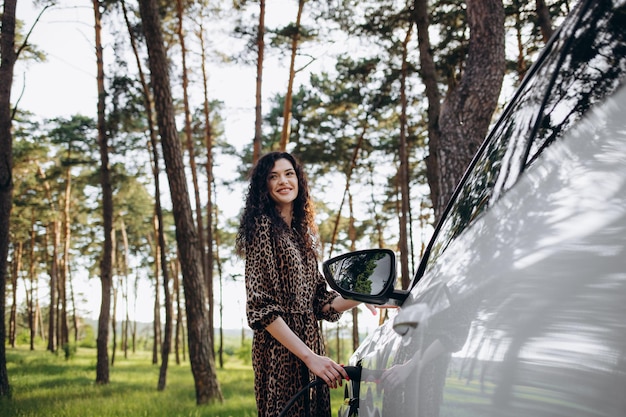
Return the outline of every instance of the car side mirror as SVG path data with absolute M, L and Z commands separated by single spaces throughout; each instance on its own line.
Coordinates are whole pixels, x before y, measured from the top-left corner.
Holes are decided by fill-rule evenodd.
M 345 298 L 372 304 L 382 305 L 388 303 L 390 298 L 395 299 L 402 299 L 407 298 L 405 294 L 394 291 L 394 287 L 396 279 L 396 262 L 394 252 L 388 249 L 370 249 L 346 253 L 330 259 L 323 263 L 323 269 L 324 275 L 330 287 L 338 292 Z

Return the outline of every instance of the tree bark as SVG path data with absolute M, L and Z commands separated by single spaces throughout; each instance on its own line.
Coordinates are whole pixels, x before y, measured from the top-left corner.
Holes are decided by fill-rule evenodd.
M 57 255 L 59 228 L 59 223 L 56 217 L 46 226 L 45 241 L 45 247 L 48 248 L 49 244 L 49 236 L 53 244 L 52 253 L 52 257 L 48 261 L 48 250 L 44 250 L 44 263 L 49 266 L 49 277 L 50 275 L 49 288 L 50 295 L 49 302 L 48 333 L 47 351 L 55 352 L 55 328 L 56 312 L 55 308 L 56 302 L 56 284 L 58 272 L 57 259 Z M 52 199 L 50 185 L 42 168 L 38 165 L 38 175 L 43 181 L 44 191 L 52 212 L 56 211 L 55 205 Z
M 486 135 L 501 88 L 505 67 L 504 42 L 504 9 L 502 0 L 467 0 L 467 15 L 470 35 L 467 60 L 459 82 L 449 90 L 443 104 L 439 103 L 436 79 L 428 35 L 427 0 L 415 0 L 415 6 L 420 44 L 420 57 L 429 103 L 429 156 L 426 161 L 428 182 L 431 188 L 431 196 L 435 213 L 435 219 L 439 219 L 464 172 Z
M 160 289 L 159 271 L 162 272 L 164 282 L 168 285 L 169 281 L 167 254 L 167 248 L 165 242 L 165 235 L 163 223 L 163 216 L 161 203 L 159 154 L 158 149 L 157 133 L 154 125 L 153 108 L 153 102 L 147 80 L 144 74 L 141 59 L 140 59 L 133 31 L 129 20 L 125 2 L 121 2 L 124 17 L 137 66 L 140 81 L 144 98 L 149 135 L 149 141 L 148 146 L 151 150 L 152 168 L 155 187 L 155 205 L 154 226 L 155 235 L 157 243 L 155 249 L 155 295 L 153 329 L 154 336 L 153 353 L 153 364 L 158 363 L 158 347 L 161 339 L 160 334 L 161 325 L 160 320 L 160 316 L 159 287 Z M 163 372 L 163 368 L 159 372 Z
M 108 141 L 105 117 L 105 95 L 104 84 L 103 51 L 101 40 L 101 19 L 100 4 L 99 0 L 93 0 L 93 4 L 95 24 L 95 39 L 97 67 L 97 89 L 98 93 L 97 114 L 98 141 L 100 154 L 100 180 L 102 191 L 104 241 L 102 257 L 100 263 L 101 295 L 102 299 L 98 322 L 97 349 L 96 384 L 109 384 L 108 335 L 110 317 L 113 259 L 113 196 L 110 171 L 108 149 Z
M 58 347 L 57 326 L 58 282 L 59 269 L 58 254 L 58 249 L 60 245 L 60 222 L 56 217 L 48 227 L 48 231 L 52 229 L 51 233 L 52 247 L 52 255 L 49 263 L 50 267 L 49 273 L 50 277 L 49 285 L 50 291 L 49 321 L 48 326 L 49 333 L 47 350 L 51 352 L 56 352 Z
M 407 57 L 408 51 L 408 43 L 412 35 L 413 22 L 409 22 L 409 26 L 402 45 L 402 62 L 400 82 L 400 100 L 401 104 L 399 146 L 399 155 L 400 163 L 398 173 L 398 177 L 400 184 L 400 194 L 401 198 L 399 222 L 399 241 L 401 273 L 401 284 L 403 289 L 407 289 L 411 278 L 409 272 L 409 261 L 410 255 L 409 251 L 408 238 L 410 203 L 409 172 L 409 164 L 407 136 L 407 110 L 406 81 L 408 69 Z
M 184 115 L 184 129 L 187 149 L 189 160 L 189 168 L 191 172 L 195 203 L 195 208 L 197 231 L 199 242 L 199 247 L 201 254 L 203 272 L 206 280 L 208 278 L 208 271 L 207 258 L 205 254 L 204 233 L 202 206 L 200 196 L 198 176 L 195 154 L 195 148 L 193 138 L 191 114 L 188 92 L 188 74 L 186 60 L 187 53 L 185 43 L 185 39 L 183 27 L 183 4 L 182 0 L 176 0 L 178 24 L 177 33 L 181 49 L 182 82 Z
M 30 335 L 30 350 L 34 352 L 34 348 L 36 333 L 35 308 L 36 301 L 35 284 L 37 278 L 35 265 L 36 261 L 35 250 L 36 240 L 35 221 L 34 214 L 31 217 L 30 243 L 29 254 L 29 271 L 28 275 L 30 283 L 30 290 L 27 296 L 28 316 L 28 320 Z
M 349 204 L 349 233 L 348 233 L 350 241 L 350 251 L 355 251 L 357 247 L 356 248 L 357 232 L 356 234 L 355 220 L 353 202 L 353 198 L 351 193 L 348 194 Z M 351 309 L 352 321 L 352 350 L 355 351 L 358 347 L 360 343 L 359 336 L 358 308 Z M 340 351 L 338 345 L 338 358 Z M 339 327 L 339 324 L 336 325 Z M 339 333 L 337 336 L 339 337 Z
M 9 243 L 9 228 L 12 203 L 12 168 L 11 97 L 11 91 L 14 67 L 17 56 L 15 49 L 16 7 L 17 0 L 4 0 L 0 38 L 0 55 L 1 59 L 0 66 L 0 397 L 10 397 L 11 393 L 7 372 L 5 342 L 6 331 L 4 318 L 5 314 L 7 269 L 7 263 Z
M 220 243 L 219 236 L 216 232 L 215 237 L 215 260 L 219 283 L 219 319 L 220 321 L 218 357 L 220 370 L 224 368 L 224 339 L 223 316 L 223 274 L 221 261 L 219 253 L 219 249 Z M 209 226 L 212 230 L 217 230 L 218 216 L 218 212 L 217 205 L 214 206 L 214 225 Z
M 171 350 L 172 328 L 173 328 L 172 323 L 173 314 L 172 309 L 172 298 L 170 294 L 169 279 L 169 274 L 164 271 L 163 283 L 165 312 L 165 326 L 161 346 L 161 364 L 157 386 L 157 390 L 161 391 L 165 389 L 167 384 L 167 373 L 169 361 L 169 355 Z M 164 247 L 164 233 L 159 222 L 159 246 L 161 248 L 160 252 L 166 249 L 160 246 L 162 242 Z M 166 262 L 166 259 L 161 259 L 161 263 Z M 158 314 L 160 309 L 156 309 L 156 313 Z
M 427 109 L 428 142 L 429 154 L 426 159 L 427 175 L 433 207 L 435 212 L 436 221 L 442 210 L 439 203 L 441 199 L 441 195 L 442 191 L 438 180 L 439 173 L 438 160 L 437 156 L 439 152 L 440 140 L 441 133 L 438 120 L 441 110 L 441 95 L 439 91 L 437 72 L 432 52 L 432 46 L 430 41 L 429 30 L 430 23 L 428 11 L 428 0 L 414 0 L 413 17 L 416 22 L 418 43 L 420 67 L 420 75 L 425 87 L 425 94 L 428 102 Z
M 295 61 L 299 39 L 300 26 L 301 18 L 305 0 L 299 0 L 299 5 L 297 14 L 295 31 L 292 38 L 291 53 L 289 72 L 289 78 L 287 91 L 285 96 L 285 100 L 283 112 L 283 124 L 280 143 L 280 151 L 286 151 L 286 147 L 289 140 L 290 133 L 291 111 L 292 106 L 293 86 L 295 75 Z
M 155 258 L 156 260 L 154 268 L 155 273 L 154 277 L 155 293 L 153 308 L 153 338 L 152 361 L 153 364 L 158 364 L 158 361 L 162 337 L 161 336 L 161 313 L 160 292 L 161 284 L 159 271 L 161 270 L 165 271 L 161 265 L 163 261 L 163 249 L 159 242 L 155 247 Z M 155 236 L 157 241 L 161 242 L 162 224 L 156 215 L 153 220 Z M 157 203 L 159 207 L 160 211 L 160 203 Z M 155 169 L 155 165 L 153 165 L 153 169 Z M 166 278 L 169 275 L 165 275 Z
M 17 321 L 17 277 L 22 267 L 23 249 L 23 242 L 18 243 L 13 245 L 13 252 L 11 268 L 12 272 L 10 277 L 12 290 L 13 289 L 11 297 L 11 305 L 9 315 L 9 333 L 8 337 L 9 345 L 14 349 L 16 345 Z
M 71 166 L 67 167 L 65 175 L 65 186 L 63 212 L 62 222 L 63 228 L 63 247 L 61 268 L 58 281 L 60 309 L 59 313 L 60 331 L 59 345 L 66 349 L 68 348 L 69 340 L 69 336 L 67 310 L 68 299 L 67 294 L 67 289 L 69 273 L 69 257 L 71 238 L 70 214 L 72 179 L 71 174 Z M 71 161 L 71 152 L 72 144 L 68 142 L 67 158 Z
M 77 343 L 78 341 L 79 330 L 78 315 L 77 317 L 76 302 L 74 288 L 71 272 L 71 268 L 69 269 L 70 273 L 68 282 L 69 284 L 69 292 L 71 304 L 71 317 L 72 323 L 74 330 L 74 342 Z
M 505 69 L 504 20 L 504 10 L 502 0 L 467 0 L 468 23 L 470 30 L 470 39 L 465 71 L 457 88 L 450 91 L 447 96 L 440 115 L 441 143 L 438 156 L 440 173 L 439 178 L 440 188 L 444 191 L 438 207 L 445 207 L 460 179 L 485 137 L 499 96 Z
M 111 366 L 115 365 L 115 361 L 117 352 L 117 307 L 118 293 L 119 285 L 112 285 L 112 301 L 111 324 L 110 322 L 111 330 L 111 344 L 112 348 L 111 352 L 110 361 Z M 117 252 L 114 244 L 113 253 Z
M 350 165 L 347 169 L 344 192 L 337 213 L 332 233 L 328 257 L 332 257 L 333 252 L 338 232 L 341 215 L 346 196 L 349 192 L 353 172 L 356 167 L 360 151 L 369 126 L 368 123 L 369 115 L 365 119 L 362 123 L 362 131 L 359 136 L 353 152 Z
M 257 31 L 257 64 L 255 106 L 255 134 L 253 142 L 253 166 L 257 162 L 261 155 L 262 147 L 262 80 L 263 72 L 264 50 L 265 16 L 265 0 L 259 0 L 259 23 Z
M 173 286 L 176 302 L 176 316 L 175 339 L 175 356 L 176 364 L 181 364 L 181 342 L 184 337 L 184 330 L 183 325 L 184 315 L 182 305 L 180 286 L 178 269 L 174 266 L 178 264 L 174 261 L 171 261 L 172 267 Z M 184 343 L 182 343 L 183 357 L 184 359 Z
M 199 39 L 201 44 L 202 58 L 201 65 L 203 84 L 203 114 L 205 127 L 204 132 L 205 146 L 207 154 L 207 159 L 205 167 L 207 182 L 207 202 L 206 206 L 207 218 L 207 235 L 206 274 L 205 274 L 207 290 L 208 308 L 209 330 L 211 335 L 215 336 L 214 323 L 214 280 L 213 227 L 213 185 L 214 181 L 213 174 L 213 134 L 210 113 L 210 105 L 208 91 L 208 76 L 206 68 L 206 60 L 204 36 L 204 32 L 201 27 Z M 213 356 L 215 351 L 214 337 L 212 337 L 210 346 Z
M 526 56 L 524 48 L 523 37 L 521 10 L 520 0 L 515 0 L 514 5 L 516 10 L 514 19 L 515 23 L 514 22 L 515 35 L 517 47 L 518 54 L 517 55 L 517 65 L 518 81 L 521 82 L 525 75 L 527 70 L 526 63 Z
M 537 22 L 540 28 L 543 38 L 544 43 L 547 43 L 550 38 L 554 32 L 552 25 L 552 21 L 549 9 L 546 4 L 545 0 L 536 0 L 536 4 Z
M 122 347 L 124 354 L 124 359 L 128 358 L 129 334 L 130 321 L 129 314 L 129 293 L 128 289 L 129 281 L 128 271 L 129 259 L 129 245 L 127 231 L 123 217 L 120 218 L 120 230 L 122 239 L 123 251 L 121 270 L 121 283 L 120 287 L 122 292 L 122 297 L 124 304 L 124 316 L 122 330 Z
M 139 0 L 139 6 L 148 50 L 153 92 L 161 141 L 172 200 L 172 205 L 176 229 L 176 237 L 179 250 L 186 304 L 185 302 L 188 324 L 188 338 L 191 367 L 195 382 L 197 404 L 204 404 L 214 399 L 222 399 L 221 391 L 217 381 L 212 353 L 210 350 L 212 335 L 210 334 L 205 303 L 206 298 L 201 264 L 198 238 L 196 229 L 194 225 L 182 158 L 181 147 L 175 123 L 175 117 L 168 73 L 167 58 L 164 47 L 156 0 Z

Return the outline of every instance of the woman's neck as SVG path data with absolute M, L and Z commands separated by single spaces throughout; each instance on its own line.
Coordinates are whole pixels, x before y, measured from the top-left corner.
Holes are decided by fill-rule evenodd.
M 283 219 L 289 228 L 292 226 L 293 212 L 293 205 L 282 205 L 277 207 L 280 215 Z

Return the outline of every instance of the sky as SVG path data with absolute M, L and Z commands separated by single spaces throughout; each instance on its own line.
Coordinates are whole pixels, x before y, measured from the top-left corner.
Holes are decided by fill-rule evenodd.
M 97 98 L 96 83 L 96 66 L 94 46 L 93 10 L 89 1 L 63 1 L 64 6 L 47 9 L 36 24 L 29 39 L 30 43 L 35 45 L 48 56 L 44 63 L 20 63 L 16 66 L 12 96 L 14 104 L 19 98 L 18 106 L 42 118 L 65 117 L 80 113 L 95 118 Z M 243 73 L 250 69 L 239 67 L 211 73 L 210 85 L 222 87 L 213 92 L 213 96 L 225 101 L 225 127 L 229 138 L 240 146 L 254 134 L 241 127 L 254 125 L 254 77 Z M 224 305 L 225 328 L 240 328 L 242 324 L 242 315 L 245 308 L 245 293 L 242 285 L 233 284 L 231 279 L 225 285 L 224 299 L 232 300 Z M 80 303 L 81 309 L 93 318 L 97 318 L 101 297 L 99 280 L 93 277 L 89 279 L 78 271 L 73 278 L 76 282 L 75 291 L 84 293 L 84 301 Z M 152 309 L 147 305 L 152 303 L 153 288 L 144 278 L 140 283 L 137 309 L 129 313 L 139 321 L 147 322 L 152 320 Z M 25 31 L 31 28 L 41 9 L 34 8 L 30 0 L 18 2 L 17 18 L 25 22 Z M 148 293 L 151 297 L 140 297 Z M 227 74 L 232 78 L 224 79 Z
M 94 48 L 93 10 L 89 1 L 65 0 L 62 7 L 54 7 L 46 10 L 33 30 L 29 41 L 47 54 L 46 63 L 18 63 L 15 74 L 13 99 L 21 95 L 19 106 L 43 117 L 69 116 L 78 113 L 95 113 L 97 96 L 96 87 L 96 66 Z M 230 139 L 240 147 L 253 136 L 254 114 L 255 68 L 242 65 L 212 67 L 209 76 L 209 85 L 211 96 L 224 102 L 227 110 L 225 123 Z M 25 22 L 25 28 L 30 28 L 35 20 L 40 10 L 33 7 L 30 0 L 18 2 L 17 18 Z M 278 74 L 273 78 L 271 73 L 265 79 L 264 96 L 284 87 L 282 80 L 286 80 L 286 75 Z M 111 49 L 104 29 L 105 55 L 105 69 L 112 62 L 106 62 L 107 56 Z M 268 9 L 281 3 L 290 3 L 283 0 L 273 0 Z M 249 129 L 241 129 L 244 124 Z M 290 10 L 287 6 L 281 10 Z
M 15 69 L 12 97 L 13 103 L 41 118 L 68 117 L 75 114 L 83 114 L 95 118 L 97 96 L 96 85 L 96 66 L 94 48 L 93 10 L 89 1 L 65 0 L 62 7 L 54 7 L 46 10 L 32 30 L 29 41 L 48 56 L 45 63 L 28 63 L 18 62 Z M 209 72 L 210 97 L 224 101 L 223 111 L 225 134 L 231 144 L 239 148 L 250 144 L 254 135 L 254 117 L 255 67 L 241 65 L 213 66 Z M 242 284 L 227 280 L 224 289 L 224 328 L 240 328 L 245 322 L 245 291 Z M 266 59 L 263 95 L 265 99 L 285 90 L 288 71 L 288 59 Z M 73 279 L 77 281 L 76 290 L 85 293 L 86 301 L 81 303 L 80 308 L 93 318 L 97 318 L 100 300 L 100 281 L 96 278 L 87 279 L 79 273 Z M 297 1 L 289 0 L 272 0 L 267 2 L 266 25 L 270 27 L 295 19 Z M 34 7 L 31 0 L 18 1 L 17 18 L 24 22 L 24 31 L 30 30 L 36 20 L 41 8 Z M 153 302 L 150 298 L 139 298 L 137 312 L 129 312 L 137 321 L 152 321 L 152 311 L 147 304 Z M 362 325 L 372 327 L 377 321 L 364 309 Z M 153 290 L 144 279 L 138 294 L 152 294 Z M 105 45 L 105 59 L 110 49 L 111 45 Z M 264 111 L 269 106 L 264 103 Z M 219 290 L 216 283 L 216 295 Z M 105 61 L 105 67 L 110 64 Z

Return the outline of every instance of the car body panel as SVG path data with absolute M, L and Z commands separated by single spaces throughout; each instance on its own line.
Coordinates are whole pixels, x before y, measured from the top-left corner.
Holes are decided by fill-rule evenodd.
M 356 351 L 350 363 L 362 365 L 359 416 L 482 416 L 486 415 L 515 416 L 539 415 L 544 416 L 622 416 L 626 410 L 626 255 L 626 129 L 622 115 L 626 114 L 626 88 L 622 90 L 569 133 L 568 138 L 545 150 L 541 164 L 532 165 L 513 189 L 502 198 L 443 253 L 434 268 L 419 281 L 395 316 L 372 334 Z M 419 316 L 419 324 L 401 336 L 393 329 L 405 321 L 414 322 Z
M 557 34 L 486 141 L 453 197 L 421 264 L 415 282 L 397 312 L 362 343 L 349 362 L 362 367 L 361 380 L 348 383 L 346 405 L 339 411 L 340 416 L 436 417 L 487 416 L 585 416 L 626 417 L 626 195 L 626 13 L 623 1 L 587 1 Z M 603 30 L 612 31 L 614 38 L 605 36 Z

